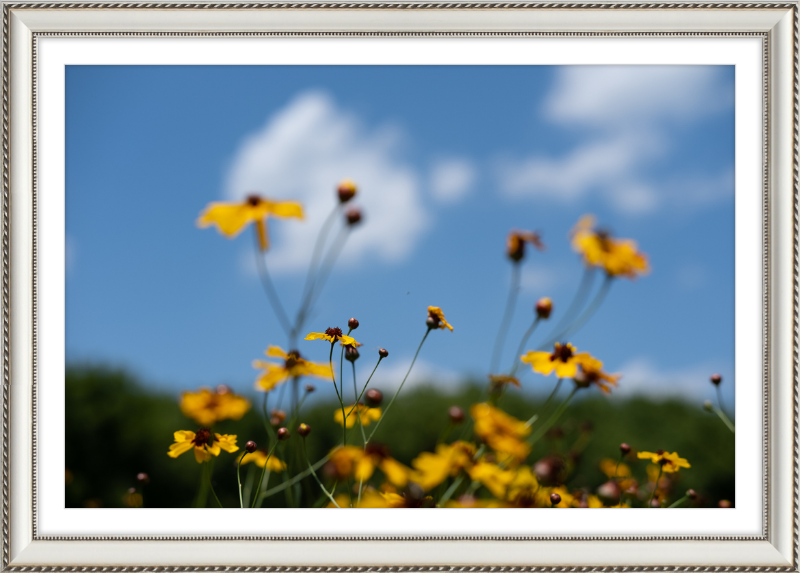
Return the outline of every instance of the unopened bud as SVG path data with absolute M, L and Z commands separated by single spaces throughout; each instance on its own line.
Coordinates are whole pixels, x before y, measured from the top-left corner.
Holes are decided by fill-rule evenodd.
M 731 502 L 728 500 L 723 500 L 725 499 L 718 501 L 718 507 L 721 508 L 731 508 L 732 506 Z
M 360 356 L 358 349 L 353 346 L 345 346 L 345 359 L 351 362 L 355 362 Z
M 438 318 L 432 316 L 428 316 L 426 320 L 426 325 L 427 325 L 429 329 L 433 329 L 438 328 L 440 322 Z
M 710 375 L 710 379 L 711 383 L 717 386 L 722 382 L 722 376 L 717 373 Z
M 694 489 L 689 489 L 688 491 L 687 489 L 686 495 L 688 498 L 692 500 L 696 500 L 697 498 L 697 494 Z
M 232 393 L 232 389 L 228 386 L 223 384 L 224 385 L 218 385 L 216 388 L 216 393 L 220 395 L 231 393 Z
M 383 348 L 380 348 L 378 352 L 379 352 L 379 357 L 383 359 L 384 358 L 388 357 L 389 354 L 387 350 Z
M 535 307 L 535 311 L 538 317 L 542 319 L 548 319 L 552 311 L 552 300 L 547 297 L 543 297 L 537 301 Z
M 257 447 L 257 443 L 251 440 L 252 441 L 248 441 L 245 445 L 245 449 L 247 453 L 252 453 L 256 451 Z
M 620 499 L 621 489 L 615 480 L 610 480 L 598 487 L 597 492 L 598 497 L 607 505 L 615 505 L 619 503 Z
M 550 496 L 550 500 L 552 505 L 555 506 L 561 503 L 562 500 L 560 495 L 557 493 L 551 493 Z
M 661 507 L 661 503 L 658 498 L 654 498 L 650 503 L 650 507 L 655 508 L 659 508 Z
M 366 392 L 365 396 L 367 404 L 371 407 L 376 407 L 381 404 L 383 399 L 383 395 L 381 391 L 376 389 L 370 389 Z
M 298 426 L 297 430 L 298 434 L 304 438 L 309 435 L 311 431 L 311 427 L 307 424 L 306 423 L 302 423 Z
M 275 409 L 271 411 L 271 417 L 276 418 L 281 421 L 281 422 L 285 420 L 287 416 L 286 412 L 282 410 Z
M 360 222 L 362 218 L 362 212 L 357 208 L 352 208 L 347 211 L 345 215 L 346 219 L 348 225 L 353 226 Z
M 465 417 L 465 414 L 463 409 L 457 406 L 451 406 L 448 411 L 448 415 L 452 423 L 457 424 L 462 423 Z
M 305 386 L 305 390 L 307 393 L 311 393 L 315 391 L 315 386 L 311 384 L 306 384 Z
M 284 427 L 282 427 L 277 430 L 277 434 L 278 440 L 284 441 L 289 439 L 290 437 L 290 432 Z
M 351 330 L 356 330 L 359 326 L 359 322 L 358 320 L 354 318 L 350 318 L 348 322 L 348 325 Z
M 149 476 L 147 473 L 141 472 L 139 473 L 138 473 L 136 477 L 137 481 L 143 484 L 148 484 L 150 480 Z
M 345 203 L 354 197 L 357 191 L 357 187 L 353 181 L 349 179 L 345 179 L 338 185 L 337 192 L 340 202 L 341 203 Z
M 631 446 L 630 445 L 626 443 L 622 443 L 619 447 L 620 451 L 623 456 L 629 454 L 631 450 Z

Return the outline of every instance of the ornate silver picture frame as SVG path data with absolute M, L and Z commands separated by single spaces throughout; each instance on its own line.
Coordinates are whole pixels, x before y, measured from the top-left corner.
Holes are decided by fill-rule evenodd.
M 800 571 L 800 403 L 798 394 L 800 305 L 800 209 L 798 193 L 800 182 L 800 31 L 797 2 L 672 3 L 351 3 L 341 2 L 233 3 L 66 3 L 3 2 L 3 170 L 2 265 L 3 308 L 2 569 L 13 571 L 86 570 L 148 571 L 153 570 L 295 571 L 370 570 L 675 570 Z M 78 534 L 54 535 L 39 526 L 38 468 L 39 442 L 64 438 L 43 433 L 40 422 L 38 393 L 41 365 L 55 358 L 41 353 L 38 345 L 43 310 L 39 302 L 39 132 L 43 118 L 38 112 L 38 42 L 43 38 L 63 37 L 88 40 L 112 36 L 121 38 L 262 37 L 431 37 L 443 39 L 471 37 L 700 38 L 754 38 L 761 46 L 762 139 L 756 143 L 763 150 L 761 179 L 762 241 L 758 246 L 762 261 L 760 308 L 762 372 L 763 403 L 760 435 L 763 509 L 758 534 L 654 535 L 486 535 L 344 535 L 336 531 L 306 535 L 218 535 L 210 523 L 208 535 L 177 532 L 173 535 Z

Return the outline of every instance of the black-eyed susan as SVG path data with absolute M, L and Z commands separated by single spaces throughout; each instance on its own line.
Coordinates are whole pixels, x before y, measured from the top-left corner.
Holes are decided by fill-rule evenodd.
M 240 420 L 250 408 L 250 402 L 242 396 L 236 394 L 226 386 L 219 386 L 214 390 L 207 388 L 201 388 L 196 392 L 183 392 L 180 399 L 180 409 L 184 415 L 194 420 L 201 426 L 211 426 L 217 422 L 228 419 Z
M 346 426 L 348 429 L 353 427 L 358 420 L 362 426 L 369 426 L 374 421 L 378 421 L 381 416 L 381 409 L 377 407 L 370 407 L 364 404 L 359 403 L 357 407 L 351 405 L 347 407 L 347 417 Z M 337 424 L 342 425 L 344 415 L 341 409 L 337 409 L 334 413 L 334 420 Z
M 255 195 L 250 195 L 242 202 L 235 203 L 219 202 L 210 203 L 201 214 L 197 221 L 199 227 L 204 228 L 215 225 L 222 234 L 229 238 L 237 236 L 245 226 L 255 222 L 261 250 L 266 251 L 270 245 L 267 230 L 267 218 L 271 216 L 282 218 L 291 218 L 304 219 L 302 204 L 294 201 L 275 201 Z
M 430 306 L 428 308 L 428 316 L 427 323 L 430 329 L 438 328 L 441 329 L 447 328 L 451 331 L 453 331 L 453 326 L 446 321 L 444 314 L 440 307 Z
M 474 420 L 474 432 L 485 443 L 496 452 L 505 453 L 518 460 L 524 460 L 530 452 L 530 446 L 523 440 L 530 432 L 530 427 L 525 423 L 486 403 L 472 404 L 470 412 Z
M 669 453 L 659 449 L 657 452 L 638 452 L 636 456 L 640 459 L 649 459 L 653 464 L 661 466 L 661 470 L 665 473 L 673 473 L 678 472 L 680 468 L 690 468 L 691 466 L 686 459 L 678 457 L 677 452 Z
M 347 335 L 344 335 L 340 327 L 336 327 L 330 328 L 329 326 L 324 333 L 309 333 L 305 338 L 305 340 L 324 340 L 333 343 L 339 342 L 344 346 L 362 346 L 355 339 Z
M 622 376 L 618 374 L 609 374 L 601 370 L 603 363 L 597 360 L 594 363 L 587 361 L 581 364 L 579 370 L 574 379 L 576 384 L 580 387 L 587 387 L 594 383 L 602 392 L 611 393 L 611 386 L 616 386 L 618 381 Z
M 398 487 L 406 487 L 411 473 L 411 469 L 392 458 L 389 454 L 389 449 L 378 443 L 369 443 L 366 448 L 360 448 L 353 446 L 342 446 L 332 451 L 329 462 L 328 471 L 335 477 L 342 480 L 351 477 L 360 481 L 367 482 L 372 476 L 376 468 L 380 469 L 390 483 Z
M 253 360 L 253 367 L 262 371 L 255 383 L 255 389 L 262 391 L 269 391 L 278 385 L 291 378 L 307 376 L 313 376 L 327 379 L 331 377 L 331 366 L 319 364 L 304 360 L 298 351 L 294 350 L 287 352 L 276 346 L 270 346 L 265 353 L 268 357 L 283 358 L 283 364 L 270 362 L 262 360 Z
M 196 433 L 191 431 L 175 431 L 174 436 L 175 443 L 169 446 L 168 456 L 175 458 L 192 449 L 194 450 L 195 458 L 198 463 L 202 463 L 210 460 L 212 456 L 218 456 L 222 450 L 232 453 L 239 449 L 236 444 L 237 436 L 212 433 L 208 428 L 201 428 Z
M 286 469 L 286 463 L 282 461 L 273 455 L 271 455 L 265 450 L 261 449 L 250 453 L 242 453 L 237 459 L 237 461 L 241 460 L 241 464 L 244 465 L 252 462 L 256 464 L 257 467 L 262 468 L 266 466 L 269 471 L 276 473 L 280 473 Z M 245 459 L 241 459 L 243 455 Z
M 553 352 L 531 351 L 520 357 L 521 362 L 530 364 L 533 370 L 547 376 L 555 370 L 557 378 L 575 378 L 579 366 L 590 368 L 600 368 L 602 363 L 587 353 L 576 353 L 576 348 L 571 344 L 555 343 Z
M 608 232 L 595 229 L 595 221 L 593 215 L 585 215 L 579 221 L 571 232 L 573 249 L 582 256 L 587 266 L 603 268 L 609 276 L 623 276 L 633 279 L 650 271 L 647 256 L 639 251 L 635 241 L 628 239 L 620 239 L 612 238 Z
M 524 257 L 525 249 L 525 244 L 529 243 L 534 246 L 538 251 L 545 251 L 545 247 L 538 232 L 528 231 L 513 229 L 509 234 L 507 240 L 507 255 L 512 261 L 517 262 L 521 261 Z

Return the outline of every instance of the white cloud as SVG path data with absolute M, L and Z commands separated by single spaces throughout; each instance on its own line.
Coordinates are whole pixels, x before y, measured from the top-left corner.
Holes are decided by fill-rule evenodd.
M 335 203 L 335 186 L 341 179 L 350 178 L 358 183 L 359 191 L 352 203 L 364 209 L 364 223 L 356 227 L 340 260 L 345 265 L 353 265 L 366 259 L 376 259 L 390 263 L 407 258 L 431 222 L 421 203 L 419 176 L 412 167 L 399 160 L 400 133 L 389 127 L 368 129 L 353 115 L 339 109 L 327 94 L 320 92 L 306 92 L 298 96 L 269 119 L 262 129 L 245 140 L 233 160 L 226 187 L 228 199 L 238 200 L 254 192 L 273 198 L 301 200 L 305 207 L 306 221 L 272 219 L 270 229 L 273 247 L 268 256 L 271 270 L 291 272 L 306 268 L 317 232 Z
M 448 392 L 457 389 L 460 382 L 467 378 L 457 373 L 418 359 L 413 368 L 403 388 L 403 392 L 424 385 L 430 386 L 442 391 Z M 396 391 L 401 383 L 411 363 L 411 357 L 402 357 L 388 364 L 384 363 L 379 367 L 370 383 L 370 387 L 380 388 L 385 394 Z
M 699 264 L 694 263 L 684 265 L 677 270 L 675 278 L 675 282 L 680 289 L 684 291 L 692 291 L 697 290 L 705 286 L 709 283 L 709 274 L 705 267 Z
M 473 186 L 477 175 L 476 170 L 470 162 L 462 159 L 448 159 L 440 161 L 433 166 L 430 178 L 430 188 L 435 199 L 442 203 L 454 203 L 464 198 Z
M 521 290 L 542 294 L 546 294 L 545 291 L 551 290 L 565 282 L 566 274 L 563 270 L 548 266 L 533 264 L 526 264 L 522 269 L 520 279 L 520 286 Z
M 613 396 L 628 397 L 632 395 L 645 395 L 650 398 L 658 399 L 677 398 L 692 402 L 699 403 L 706 399 L 715 399 L 714 389 L 708 378 L 711 374 L 720 370 L 720 364 L 712 362 L 694 365 L 674 370 L 664 370 L 657 367 L 649 360 L 645 358 L 635 358 L 622 366 L 618 371 L 622 376 L 618 387 L 613 390 Z M 733 384 L 726 384 L 726 394 L 732 393 Z
M 543 106 L 544 116 L 566 129 L 581 129 L 587 134 L 582 142 L 560 156 L 535 155 L 527 158 L 507 158 L 497 162 L 497 174 L 501 189 L 511 197 L 530 196 L 573 204 L 591 195 L 598 195 L 619 212 L 632 215 L 652 213 L 665 206 L 686 208 L 706 205 L 732 196 L 733 181 L 730 169 L 718 174 L 687 177 L 679 181 L 651 181 L 642 171 L 667 155 L 674 145 L 670 127 L 677 123 L 684 123 L 730 108 L 733 103 L 733 90 L 722 80 L 719 68 L 702 66 L 567 66 L 559 69 L 555 84 Z

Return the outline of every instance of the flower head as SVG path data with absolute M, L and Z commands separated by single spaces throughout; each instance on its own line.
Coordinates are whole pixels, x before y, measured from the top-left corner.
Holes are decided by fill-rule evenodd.
M 210 460 L 212 456 L 218 456 L 223 449 L 231 453 L 239 449 L 236 445 L 237 436 L 233 435 L 229 435 L 213 434 L 208 428 L 201 428 L 197 432 L 185 431 L 175 431 L 174 436 L 175 443 L 169 446 L 168 456 L 175 458 L 194 448 L 195 459 L 199 464 Z
M 352 428 L 359 419 L 362 426 L 369 426 L 372 421 L 378 421 L 381 416 L 381 409 L 367 406 L 363 404 L 359 403 L 357 407 L 350 406 L 346 408 L 347 412 L 347 417 L 346 428 Z M 341 408 L 334 411 L 334 420 L 337 424 L 342 425 L 342 421 L 344 417 Z
M 520 384 L 519 380 L 515 377 L 509 375 L 499 374 L 488 375 L 490 382 L 490 392 L 499 392 L 503 390 L 505 386 L 513 385 L 519 388 Z
M 180 399 L 180 409 L 185 416 L 194 420 L 201 426 L 211 426 L 217 422 L 228 419 L 240 420 L 250 407 L 250 402 L 242 396 L 236 394 L 226 386 L 221 386 L 214 390 L 202 388 L 195 392 L 183 392 Z
M 331 368 L 327 365 L 317 364 L 303 359 L 298 351 L 294 350 L 287 353 L 277 346 L 269 346 L 265 354 L 270 357 L 283 358 L 283 363 L 275 363 L 262 360 L 253 360 L 253 367 L 262 370 L 255 384 L 256 389 L 262 391 L 268 391 L 290 378 L 305 376 L 314 376 L 325 379 L 331 379 Z
M 472 467 L 476 449 L 473 444 L 461 441 L 457 441 L 451 444 L 437 444 L 435 453 L 423 452 L 411 462 L 415 470 L 410 479 L 419 484 L 425 491 L 429 491 L 443 482 L 446 478 L 456 476 L 459 471 L 468 469 Z
M 574 379 L 576 384 L 580 387 L 587 387 L 592 384 L 597 385 L 604 393 L 611 393 L 611 386 L 616 386 L 618 381 L 622 376 L 618 374 L 609 374 L 601 370 L 602 364 L 598 359 L 593 362 L 587 362 L 580 365 L 580 368 Z
M 599 369 L 603 364 L 587 353 L 576 353 L 576 348 L 571 344 L 555 343 L 553 352 L 531 351 L 520 357 L 520 361 L 530 364 L 533 370 L 547 376 L 554 370 L 558 378 L 574 378 L 578 370 L 578 366 Z
M 520 460 L 524 459 L 530 453 L 530 446 L 522 439 L 530 433 L 530 427 L 523 422 L 486 403 L 481 403 L 472 405 L 470 412 L 475 422 L 474 431 L 485 443 L 495 451 L 507 454 Z
M 357 187 L 355 183 L 350 179 L 345 179 L 338 184 L 337 191 L 340 203 L 346 203 L 356 195 L 357 191 Z
M 233 238 L 240 233 L 242 229 L 250 223 L 256 224 L 260 247 L 262 251 L 267 251 L 269 244 L 266 221 L 269 216 L 285 218 L 292 217 L 300 219 L 304 218 L 303 209 L 300 203 L 292 201 L 274 201 L 255 195 L 250 195 L 243 202 L 235 203 L 214 202 L 209 204 L 197 220 L 197 225 L 203 229 L 214 224 L 222 234 L 229 238 Z
M 427 322 L 430 329 L 437 328 L 442 329 L 447 328 L 451 331 L 453 331 L 453 327 L 445 319 L 444 314 L 440 307 L 430 306 L 428 308 L 428 317 Z
M 255 463 L 257 467 L 262 468 L 266 465 L 268 470 L 275 473 L 280 473 L 286 469 L 286 463 L 275 457 L 275 455 L 270 456 L 266 450 L 261 449 L 245 456 L 244 453 L 237 458 L 237 461 L 241 460 L 242 465 L 253 462 Z
M 338 327 L 329 328 L 323 333 L 309 333 L 305 338 L 305 340 L 315 340 L 319 339 L 331 342 L 332 344 L 338 341 L 344 346 L 361 346 L 354 338 L 343 334 L 342 330 Z
M 624 276 L 632 279 L 649 271 L 649 265 L 646 255 L 637 250 L 636 242 L 629 239 L 613 239 L 608 232 L 594 228 L 594 216 L 585 214 L 571 231 L 573 249 L 582 256 L 586 265 L 603 268 L 609 276 Z
M 398 487 L 405 487 L 409 480 L 411 469 L 392 458 L 387 447 L 372 442 L 364 449 L 353 446 L 341 446 L 335 449 L 331 454 L 327 471 L 338 479 L 345 479 L 352 476 L 355 480 L 367 482 L 372 476 L 376 468 L 382 471 L 390 483 Z
M 526 242 L 534 246 L 538 251 L 545 251 L 545 245 L 542 243 L 540 235 L 536 232 L 518 230 L 514 229 L 509 234 L 507 240 L 507 255 L 512 261 L 517 262 L 521 261 L 524 257 L 525 247 Z
M 640 459 L 650 459 L 653 464 L 660 465 L 664 473 L 675 473 L 681 468 L 689 468 L 691 467 L 687 460 L 679 457 L 677 452 L 669 453 L 659 449 L 657 452 L 638 452 L 636 456 Z

